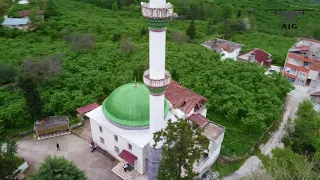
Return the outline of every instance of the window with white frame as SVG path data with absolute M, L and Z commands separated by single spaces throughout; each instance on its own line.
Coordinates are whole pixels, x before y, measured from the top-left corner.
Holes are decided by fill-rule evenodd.
M 104 138 L 100 137 L 100 142 L 103 144 L 105 144 Z
M 311 67 L 311 63 L 306 61 L 303 62 L 303 67 L 309 67 L 307 68 Z
M 99 131 L 102 132 L 102 128 L 103 127 L 99 126 Z
M 294 68 L 286 67 L 285 70 L 285 72 L 290 74 L 297 75 L 298 71 Z
M 301 61 L 297 59 L 291 58 L 289 58 L 288 62 L 291 64 L 298 66 L 300 66 Z
M 305 72 L 300 71 L 299 73 L 299 77 L 304 77 L 305 78 L 307 73 Z
M 132 150 L 132 145 L 128 143 L 128 149 L 131 150 Z
M 116 146 L 114 146 L 114 148 L 115 152 L 119 153 L 119 148 Z
M 117 143 L 118 141 L 118 136 L 116 135 L 114 135 L 114 139 Z

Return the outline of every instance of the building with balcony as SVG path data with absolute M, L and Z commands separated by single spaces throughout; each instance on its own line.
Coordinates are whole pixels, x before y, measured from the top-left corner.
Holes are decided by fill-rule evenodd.
M 283 70 L 283 75 L 287 77 L 289 81 L 295 84 L 305 85 L 310 86 L 314 86 L 318 83 L 320 79 L 319 74 L 320 76 L 320 41 L 312 39 L 301 38 L 297 41 L 293 47 L 289 49 Z

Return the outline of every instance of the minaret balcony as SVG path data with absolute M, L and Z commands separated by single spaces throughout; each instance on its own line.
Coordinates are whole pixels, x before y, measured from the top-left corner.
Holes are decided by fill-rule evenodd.
M 149 90 L 151 94 L 156 95 L 160 95 L 164 93 L 167 87 L 171 80 L 171 76 L 169 72 L 167 71 L 165 71 L 165 77 L 162 79 L 152 79 L 150 78 L 150 74 L 149 70 L 147 70 L 144 72 L 143 79 L 144 83 L 145 83 Z
M 142 9 L 142 13 L 145 18 L 150 19 L 171 19 L 171 18 L 173 14 L 173 5 L 170 3 L 166 3 L 164 8 L 154 8 L 150 7 L 150 3 L 147 3 L 141 2 Z

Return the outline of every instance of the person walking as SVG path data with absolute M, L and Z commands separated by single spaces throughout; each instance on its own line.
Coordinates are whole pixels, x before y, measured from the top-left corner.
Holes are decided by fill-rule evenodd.
M 127 172 L 127 171 L 128 166 L 126 162 L 123 166 L 124 171 Z
M 60 147 L 59 143 L 56 144 L 57 149 L 58 153 L 60 151 Z

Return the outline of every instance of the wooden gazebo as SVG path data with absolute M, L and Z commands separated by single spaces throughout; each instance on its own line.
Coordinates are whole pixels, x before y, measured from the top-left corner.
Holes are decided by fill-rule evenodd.
M 40 121 L 35 122 L 34 126 L 34 130 L 36 133 L 38 141 L 39 140 L 57 136 L 68 134 L 71 132 L 69 124 L 69 117 L 65 116 L 50 116 Z

